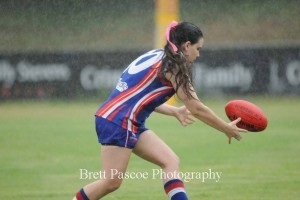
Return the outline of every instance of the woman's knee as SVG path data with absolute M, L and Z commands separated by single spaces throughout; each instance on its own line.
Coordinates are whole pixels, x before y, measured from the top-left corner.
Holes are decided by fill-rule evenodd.
M 180 165 L 180 159 L 176 154 L 172 154 L 172 155 L 166 158 L 162 164 L 161 167 L 161 168 L 165 169 L 163 168 L 169 168 L 169 169 L 171 168 L 175 170 L 178 170 Z
M 106 183 L 107 190 L 110 192 L 112 192 L 120 188 L 122 181 L 122 179 L 118 179 L 114 178 L 115 179 L 108 179 L 105 181 Z

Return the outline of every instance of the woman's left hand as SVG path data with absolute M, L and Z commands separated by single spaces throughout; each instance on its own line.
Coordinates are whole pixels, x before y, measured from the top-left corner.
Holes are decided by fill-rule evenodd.
M 182 106 L 178 108 L 175 114 L 175 116 L 182 125 L 185 126 L 189 125 L 195 122 L 195 120 L 192 115 L 190 111 L 184 106 Z

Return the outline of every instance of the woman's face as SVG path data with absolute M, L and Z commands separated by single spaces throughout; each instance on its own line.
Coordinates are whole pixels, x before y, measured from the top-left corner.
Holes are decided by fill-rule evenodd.
M 190 41 L 188 41 L 186 42 L 183 47 L 184 54 L 186 55 L 187 59 L 188 65 L 191 65 L 200 55 L 200 51 L 203 46 L 204 40 L 203 38 L 200 38 L 197 43 L 193 44 L 192 45 Z

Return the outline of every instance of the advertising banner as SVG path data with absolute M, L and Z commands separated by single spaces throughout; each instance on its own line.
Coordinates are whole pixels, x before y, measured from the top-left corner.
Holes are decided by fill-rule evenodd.
M 18 53 L 0 54 L 0 99 L 25 98 L 55 98 L 59 97 L 74 98 L 81 96 L 87 97 L 101 94 L 106 95 L 111 89 L 115 87 L 123 70 L 136 58 L 144 52 L 77 52 L 75 53 Z M 204 95 L 253 94 L 263 94 L 278 95 L 291 94 L 300 95 L 300 48 L 263 48 L 258 49 L 237 49 L 203 50 L 201 56 L 194 64 L 193 68 L 195 73 L 194 80 L 195 88 Z

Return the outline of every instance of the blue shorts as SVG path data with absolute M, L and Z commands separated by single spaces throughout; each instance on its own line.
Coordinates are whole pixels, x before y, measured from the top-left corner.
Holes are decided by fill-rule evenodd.
M 103 145 L 108 145 L 124 147 L 131 149 L 133 149 L 138 141 L 140 134 L 148 129 L 144 127 L 140 127 L 138 132 L 134 133 L 128 130 L 123 128 L 112 122 L 101 117 L 96 116 L 95 119 L 96 132 L 98 137 L 98 141 Z

